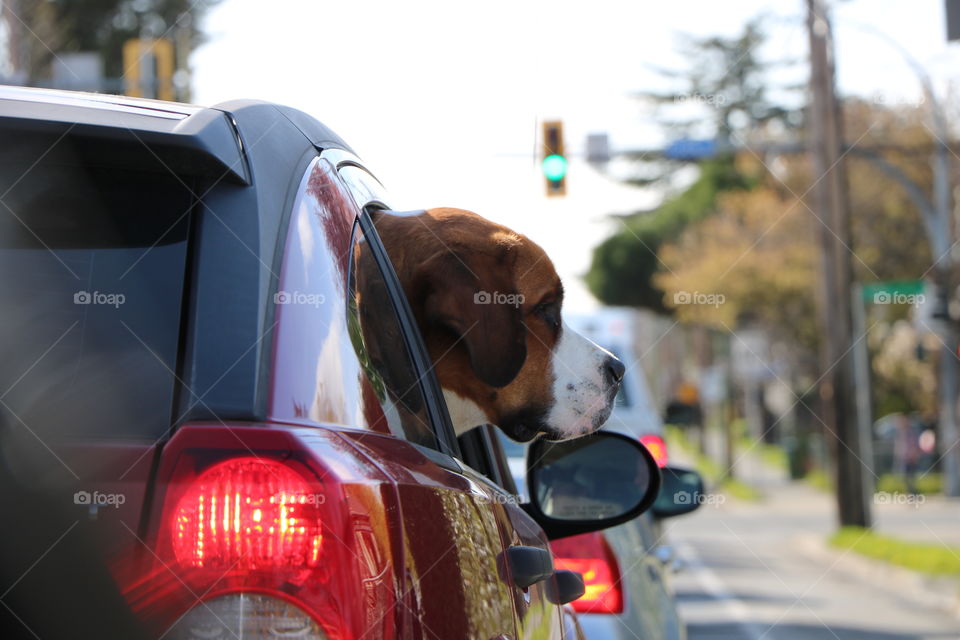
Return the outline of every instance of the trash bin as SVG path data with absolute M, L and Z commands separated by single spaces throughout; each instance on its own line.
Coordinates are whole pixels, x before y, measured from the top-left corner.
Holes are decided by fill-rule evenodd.
M 784 436 L 782 440 L 782 445 L 785 451 L 787 459 L 789 476 L 791 480 L 796 480 L 801 479 L 806 476 L 808 453 L 808 444 L 805 438 L 801 438 L 791 435 L 789 436 Z

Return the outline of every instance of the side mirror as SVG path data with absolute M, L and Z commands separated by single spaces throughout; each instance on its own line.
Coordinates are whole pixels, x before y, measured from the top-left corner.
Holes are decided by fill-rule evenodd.
M 550 540 L 607 528 L 635 518 L 651 506 L 660 490 L 661 479 L 656 463 L 646 447 L 635 439 L 613 432 L 599 432 L 577 439 L 558 442 L 537 440 L 527 450 L 527 484 L 531 502 L 523 506 L 541 526 Z
M 652 513 L 659 518 L 666 518 L 681 515 L 694 511 L 702 504 L 705 492 L 703 479 L 697 471 L 676 467 L 667 466 L 661 469 L 662 477 L 662 484 L 658 495 L 652 507 Z

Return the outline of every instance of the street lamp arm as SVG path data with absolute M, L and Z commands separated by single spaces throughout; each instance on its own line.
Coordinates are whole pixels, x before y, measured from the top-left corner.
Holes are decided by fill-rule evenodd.
M 848 152 L 852 155 L 861 157 L 869 162 L 886 175 L 901 185 L 908 197 L 919 210 L 932 248 L 937 249 L 946 239 L 938 237 L 937 230 L 939 228 L 936 211 L 933 204 L 922 188 L 899 168 L 877 152 L 869 149 L 853 147 Z
M 934 90 L 932 80 L 929 74 L 922 64 L 896 39 L 871 25 L 856 21 L 842 21 L 845 26 L 850 26 L 860 31 L 874 36 L 884 41 L 901 56 L 917 77 L 926 98 L 930 103 L 934 113 L 934 118 L 939 135 L 946 135 L 946 130 L 940 126 L 946 124 L 941 107 Z

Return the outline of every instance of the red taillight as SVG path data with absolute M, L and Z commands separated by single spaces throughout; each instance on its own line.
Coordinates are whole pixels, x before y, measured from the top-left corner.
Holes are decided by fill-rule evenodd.
M 668 463 L 668 455 L 665 441 L 660 436 L 653 434 L 648 434 L 640 437 L 640 441 L 644 444 L 652 455 L 658 466 L 663 469 Z
M 551 546 L 554 556 L 555 568 L 579 572 L 583 576 L 585 587 L 585 595 L 571 603 L 575 611 L 582 613 L 595 613 L 616 614 L 624 611 L 619 568 L 608 543 L 601 532 L 593 532 L 552 541 Z
M 299 431 L 282 426 L 243 424 L 234 425 L 183 425 L 164 447 L 157 473 L 157 493 L 143 550 L 116 569 L 131 609 L 156 633 L 173 639 L 206 637 L 260 639 L 286 637 L 337 640 L 396 637 L 396 616 L 390 615 L 397 603 L 387 516 L 379 489 L 387 479 L 344 443 L 338 433 L 320 428 Z
M 322 500 L 306 479 L 284 464 L 273 460 L 242 456 L 221 462 L 202 472 L 180 498 L 171 516 L 173 550 L 179 564 L 186 567 L 246 570 L 281 569 L 303 569 L 318 566 L 322 542 L 320 507 Z

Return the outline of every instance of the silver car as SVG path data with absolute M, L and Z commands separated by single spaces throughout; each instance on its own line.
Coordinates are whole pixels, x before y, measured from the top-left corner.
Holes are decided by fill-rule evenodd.
M 617 341 L 595 328 L 603 325 L 603 319 L 573 316 L 565 321 L 618 356 L 628 366 L 614 410 L 604 428 L 643 441 L 661 468 L 663 483 L 658 500 L 650 510 L 634 520 L 606 530 L 551 541 L 555 567 L 582 573 L 586 589 L 584 596 L 571 604 L 577 612 L 586 639 L 664 640 L 683 640 L 686 636 L 684 626 L 678 615 L 670 578 L 674 563 L 673 551 L 664 539 L 660 522 L 663 518 L 690 512 L 697 508 L 703 489 L 702 479 L 696 472 L 669 466 L 662 421 L 654 406 L 642 369 L 637 365 L 631 345 L 625 340 Z M 514 442 L 500 434 L 514 480 L 522 496 L 525 490 L 526 445 Z

